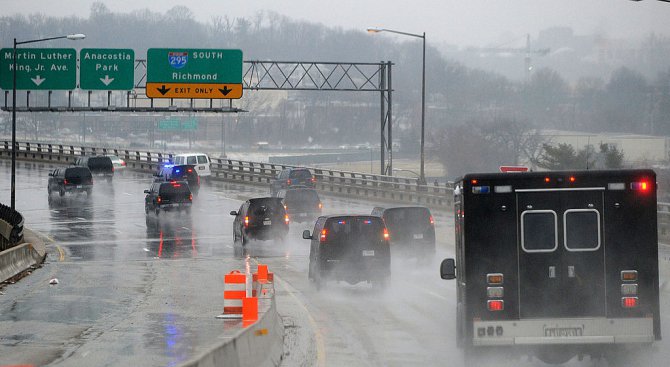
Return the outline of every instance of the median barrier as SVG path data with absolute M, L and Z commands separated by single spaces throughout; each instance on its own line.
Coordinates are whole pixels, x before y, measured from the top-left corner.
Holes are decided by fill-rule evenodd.
M 259 288 L 259 297 L 244 297 L 241 302 L 242 306 L 241 315 L 235 315 L 233 322 L 226 314 L 217 316 L 217 318 L 224 319 L 226 323 L 233 323 L 241 329 L 231 337 L 183 364 L 179 367 L 272 367 L 277 366 L 281 363 L 283 352 L 284 325 L 276 310 L 273 281 L 274 277 L 267 270 L 267 266 L 259 265 L 259 271 L 253 274 L 257 284 L 263 284 Z M 248 289 L 239 287 L 241 283 L 248 286 L 247 275 L 235 270 L 224 276 L 224 308 L 226 291 L 225 284 L 231 283 L 236 286 L 234 293 L 229 293 L 232 299 L 239 300 L 239 292 L 250 293 Z M 259 303 L 259 298 L 268 301 Z M 229 277 L 227 282 L 225 277 Z

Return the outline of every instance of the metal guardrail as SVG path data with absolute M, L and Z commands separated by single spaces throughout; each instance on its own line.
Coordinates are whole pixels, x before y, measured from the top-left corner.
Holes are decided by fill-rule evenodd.
M 453 187 L 446 185 L 419 185 L 416 179 L 316 168 L 310 167 L 317 180 L 316 189 L 335 195 L 361 197 L 392 202 L 411 203 L 445 209 L 450 209 L 453 199 Z M 167 153 L 127 149 L 92 147 L 43 143 L 17 142 L 17 160 L 23 160 L 67 164 L 73 163 L 77 157 L 106 154 L 116 155 L 125 160 L 128 168 L 148 172 L 156 172 L 160 166 L 171 160 L 175 153 Z M 213 179 L 242 182 L 259 185 L 269 185 L 281 170 L 295 166 L 281 164 L 213 158 L 211 167 Z M 11 158 L 11 141 L 0 141 L 0 158 Z
M 15 246 L 21 243 L 23 239 L 23 228 L 24 220 L 22 215 L 18 212 L 5 205 L 0 204 L 0 252 Z

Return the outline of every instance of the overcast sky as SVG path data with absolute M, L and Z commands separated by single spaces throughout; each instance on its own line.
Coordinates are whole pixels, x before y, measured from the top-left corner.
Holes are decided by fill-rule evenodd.
M 128 12 L 144 8 L 163 13 L 174 6 L 183 5 L 190 8 L 198 20 L 208 22 L 213 15 L 236 17 L 248 17 L 262 10 L 274 11 L 292 18 L 348 29 L 358 29 L 362 31 L 370 25 L 412 33 L 426 32 L 427 42 L 448 43 L 463 46 L 480 46 L 523 45 L 525 33 L 536 36 L 538 31 L 554 26 L 568 26 L 573 28 L 576 34 L 606 33 L 615 38 L 636 38 L 654 32 L 670 36 L 670 3 L 653 0 L 635 2 L 628 0 L 335 0 L 201 0 L 193 1 L 161 0 L 103 0 L 108 8 L 115 12 Z M 41 13 L 56 16 L 76 15 L 88 18 L 93 1 L 81 0 L 0 0 L 0 8 L 2 15 Z

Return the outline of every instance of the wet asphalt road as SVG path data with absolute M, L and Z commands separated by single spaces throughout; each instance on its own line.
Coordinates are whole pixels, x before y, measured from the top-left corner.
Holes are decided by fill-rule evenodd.
M 146 220 L 143 208 L 143 191 L 151 181 L 150 175 L 128 172 L 117 176 L 112 184 L 96 183 L 92 199 L 67 196 L 48 205 L 46 190 L 49 166 L 19 163 L 17 177 L 17 209 L 25 216 L 28 227 L 49 237 L 48 256 L 45 265 L 17 283 L 4 287 L 0 296 L 0 365 L 19 364 L 62 366 L 173 366 L 191 358 L 237 330 L 237 326 L 220 322 L 214 318 L 222 309 L 223 275 L 233 269 L 243 269 L 247 261 L 233 257 L 230 210 L 238 210 L 243 198 L 265 196 L 265 188 L 212 183 L 203 187 L 190 214 L 162 216 L 160 220 Z M 302 229 L 311 229 L 311 224 L 292 223 L 289 239 L 284 246 L 268 242 L 251 243 L 248 251 L 249 263 L 264 262 L 275 273 L 278 309 L 286 327 L 284 366 L 428 366 L 461 366 L 460 353 L 455 345 L 455 282 L 439 280 L 438 269 L 440 259 L 453 254 L 452 217 L 443 213 L 435 213 L 439 252 L 429 265 L 418 265 L 415 260 L 392 258 L 392 281 L 386 291 L 376 291 L 366 284 L 329 283 L 325 290 L 317 292 L 307 281 L 309 243 L 301 238 Z M 368 213 L 376 203 L 324 197 L 324 213 Z M 9 197 L 9 161 L 0 161 L 0 195 L 5 203 Z M 662 341 L 656 359 L 659 363 L 670 358 L 670 342 Z M 662 310 L 670 310 L 669 292 L 663 280 Z M 663 320 L 664 335 L 668 335 L 669 318 L 665 312 Z M 514 362 L 509 365 L 543 365 L 538 362 Z M 60 284 L 48 285 L 54 277 Z M 591 365 L 572 361 L 569 365 Z

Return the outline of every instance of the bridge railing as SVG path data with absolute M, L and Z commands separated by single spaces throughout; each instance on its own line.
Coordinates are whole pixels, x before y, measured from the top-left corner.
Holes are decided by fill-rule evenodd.
M 387 201 L 418 204 L 436 207 L 451 208 L 454 188 L 450 185 L 419 185 L 417 179 L 396 177 L 310 167 L 316 178 L 317 189 L 330 194 L 363 197 Z M 128 168 L 148 172 L 156 172 L 161 165 L 171 161 L 175 154 L 151 151 L 43 143 L 17 142 L 17 159 L 64 164 L 72 164 L 77 157 L 91 155 L 114 154 L 125 160 Z M 243 182 L 258 185 L 269 185 L 281 170 L 294 166 L 281 164 L 213 158 L 211 167 L 213 179 Z M 7 158 L 11 157 L 11 141 L 0 141 L 0 157 Z

